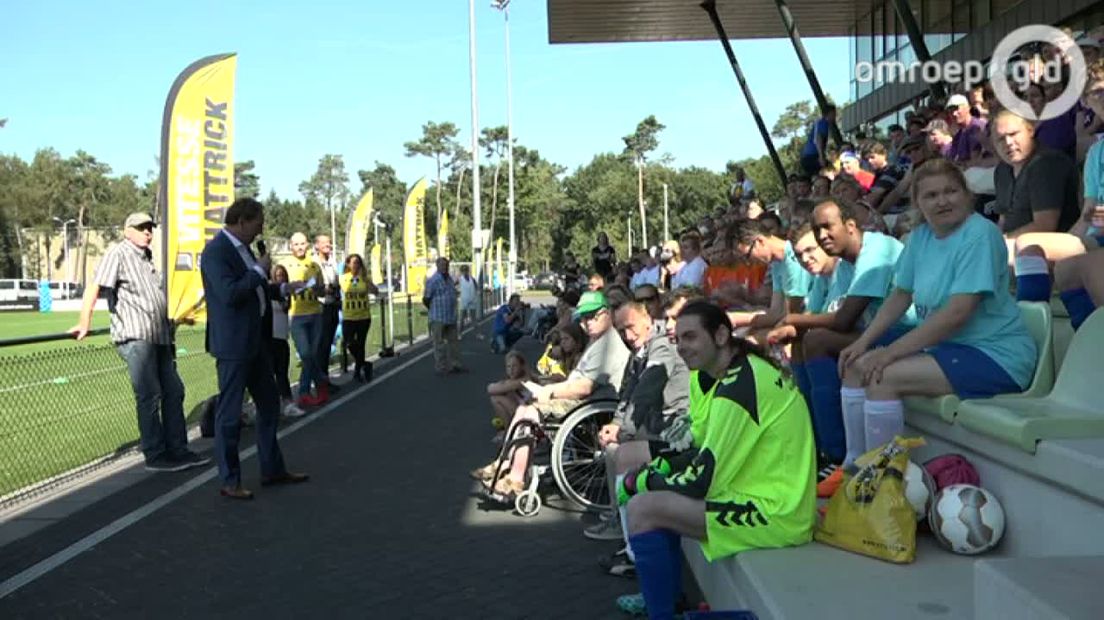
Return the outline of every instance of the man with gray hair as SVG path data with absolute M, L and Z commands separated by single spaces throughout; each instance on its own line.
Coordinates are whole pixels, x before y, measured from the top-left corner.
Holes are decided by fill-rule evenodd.
M 466 368 L 459 362 L 457 319 L 457 295 L 456 284 L 449 276 L 449 259 L 441 257 L 436 260 L 436 273 L 428 279 L 423 296 L 423 302 L 429 311 L 429 329 L 434 348 L 435 367 L 438 374 L 466 372 Z
M 185 392 L 175 364 L 174 326 L 168 315 L 167 299 L 160 274 L 156 270 L 150 248 L 155 222 L 148 213 L 131 213 L 124 222 L 124 241 L 114 246 L 105 254 L 85 292 L 78 324 L 70 330 L 77 340 L 83 340 L 89 332 L 93 310 L 101 289 L 109 290 L 110 327 L 111 339 L 127 366 L 135 398 L 140 444 L 148 470 L 160 472 L 179 471 L 205 464 L 210 461 L 187 449 L 187 436 L 183 407 Z

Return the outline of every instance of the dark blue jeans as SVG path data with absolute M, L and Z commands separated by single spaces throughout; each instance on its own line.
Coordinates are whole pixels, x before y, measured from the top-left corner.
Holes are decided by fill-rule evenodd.
M 117 351 L 126 363 L 135 396 L 140 445 L 147 462 L 163 455 L 178 456 L 187 449 L 187 437 L 183 406 L 185 393 L 184 386 L 177 372 L 172 345 L 159 345 L 146 341 L 133 340 L 117 345 Z
M 494 344 L 496 352 L 500 353 L 504 353 L 510 350 L 513 346 L 524 334 L 521 330 L 515 329 L 509 329 L 506 333 L 498 334 L 494 334 Z
M 312 382 L 320 382 L 323 378 L 324 369 L 319 365 L 317 357 L 322 330 L 322 318 L 320 313 L 315 315 L 299 316 L 290 317 L 290 331 L 301 362 L 301 370 L 298 390 L 300 396 L 310 394 Z

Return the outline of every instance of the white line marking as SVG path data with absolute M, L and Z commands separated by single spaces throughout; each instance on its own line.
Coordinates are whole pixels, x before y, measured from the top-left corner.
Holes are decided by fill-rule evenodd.
M 68 562 L 82 553 L 92 548 L 191 491 L 214 479 L 217 475 L 217 467 L 213 467 L 201 474 L 70 545 L 62 550 L 0 583 L 0 600 Z M 384 374 L 370 384 L 362 386 L 352 392 L 332 401 L 311 415 L 287 427 L 276 435 L 282 438 L 323 417 L 352 398 L 381 384 L 386 380 L 432 354 L 432 347 Z M 256 454 L 256 446 L 252 446 L 241 453 L 242 462 Z

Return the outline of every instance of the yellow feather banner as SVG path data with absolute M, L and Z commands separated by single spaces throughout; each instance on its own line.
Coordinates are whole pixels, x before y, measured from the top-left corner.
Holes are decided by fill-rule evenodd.
M 421 294 L 424 289 L 427 267 L 427 246 L 425 230 L 424 213 L 425 197 L 428 185 L 426 179 L 422 178 L 416 183 L 407 196 L 404 209 L 403 229 L 404 260 L 406 267 L 406 289 L 408 293 L 415 295 Z
M 236 53 L 204 57 L 185 69 L 175 80 L 168 95 L 163 115 L 161 157 L 161 177 L 158 200 L 165 291 L 167 296 L 169 318 L 204 320 L 202 280 L 199 269 L 199 258 L 206 244 L 222 228 L 225 210 L 234 199 L 233 137 L 234 88 L 236 68 Z

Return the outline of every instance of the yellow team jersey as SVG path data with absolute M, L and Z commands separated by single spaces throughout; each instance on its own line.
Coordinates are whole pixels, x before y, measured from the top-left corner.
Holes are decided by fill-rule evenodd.
M 351 273 L 345 273 L 340 276 L 340 285 L 342 293 L 342 304 L 343 320 L 371 320 L 371 304 L 369 294 L 368 284 L 364 277 L 354 278 Z
M 551 355 L 551 351 L 554 345 L 548 344 L 544 353 L 537 363 L 537 370 L 540 375 L 544 376 L 561 375 L 565 377 L 569 374 L 564 369 L 561 362 L 555 359 Z
M 308 256 L 302 259 L 290 258 L 287 262 L 283 263 L 288 273 L 290 282 L 307 282 L 314 278 L 315 283 L 322 283 L 323 277 L 319 265 Z M 314 288 L 306 288 L 298 293 L 292 295 L 289 311 L 289 317 L 302 316 L 307 316 L 321 313 L 322 305 Z

